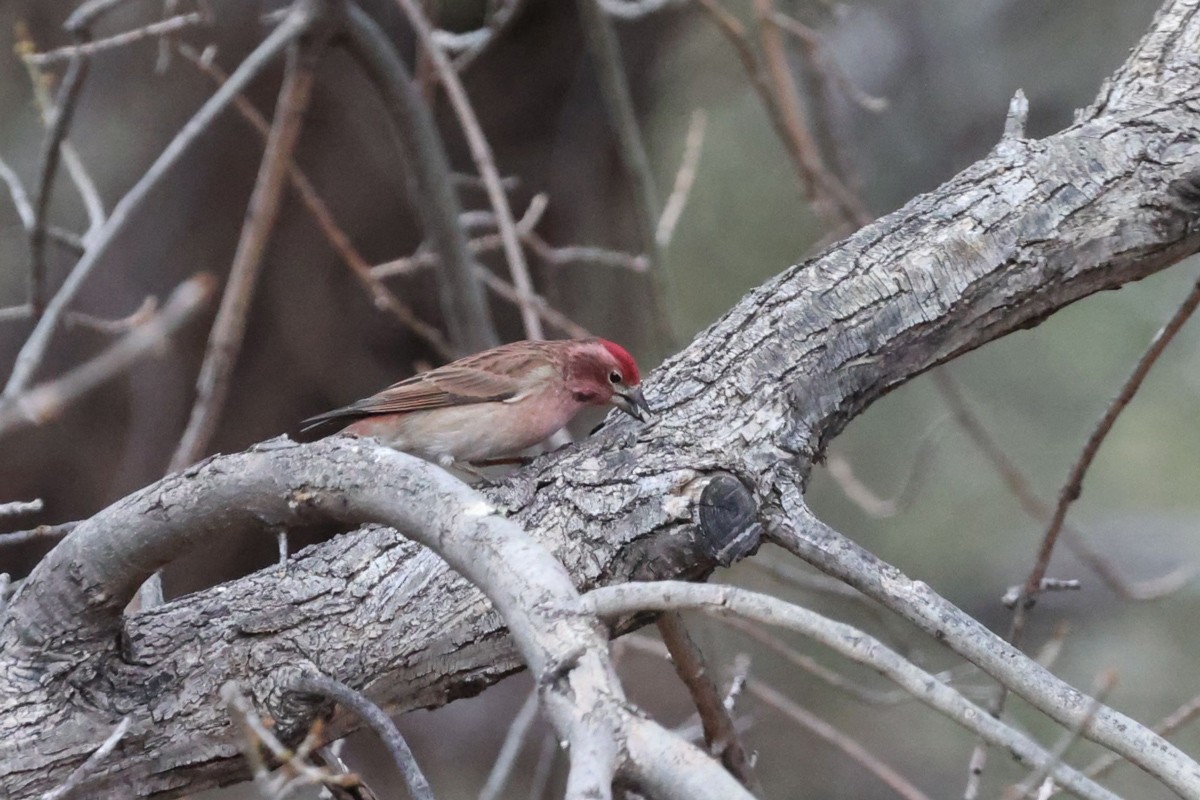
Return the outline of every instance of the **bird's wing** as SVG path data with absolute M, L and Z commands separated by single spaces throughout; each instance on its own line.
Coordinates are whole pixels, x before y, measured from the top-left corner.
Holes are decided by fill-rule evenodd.
M 376 394 L 347 406 L 311 418 L 302 422 L 302 431 L 333 421 L 348 421 L 381 414 L 402 413 L 476 403 L 505 401 L 517 396 L 523 389 L 522 383 L 515 378 L 465 364 L 455 363 L 401 381 Z

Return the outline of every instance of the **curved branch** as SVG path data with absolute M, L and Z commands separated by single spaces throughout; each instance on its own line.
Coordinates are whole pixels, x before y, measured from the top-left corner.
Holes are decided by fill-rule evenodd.
M 730 586 L 661 581 L 648 583 L 640 582 L 594 589 L 583 597 L 584 607 L 604 617 L 616 618 L 646 611 L 671 612 L 692 609 L 705 611 L 719 616 L 732 615 L 763 624 L 788 628 L 822 643 L 849 659 L 878 671 L 954 722 L 977 733 L 991 744 L 1006 748 L 1022 762 L 1039 768 L 1046 767 L 1063 787 L 1080 797 L 1119 800 L 1116 796 L 1076 770 L 1061 763 L 1029 737 L 1011 728 L 965 698 L 956 690 L 938 680 L 877 640 L 851 626 L 828 619 L 807 609 L 781 601 L 771 596 Z
M 499 343 L 482 287 L 474 272 L 475 262 L 458 221 L 461 213 L 451 177 L 449 162 L 431 114 L 419 95 L 407 70 L 388 38 L 374 21 L 354 3 L 348 3 L 346 19 L 346 47 L 367 74 L 383 101 L 392 122 L 391 129 L 412 177 L 408 188 L 412 207 L 418 213 L 424 229 L 442 257 L 443 270 L 440 274 L 441 304 L 452 345 L 463 353 L 486 349 Z
M 120 672 L 141 660 L 129 641 L 121 643 L 121 611 L 145 577 L 220 531 L 253 533 L 306 522 L 331 521 L 350 526 L 372 521 L 385 522 L 436 553 L 450 567 L 484 592 L 537 681 L 546 714 L 572 752 L 567 798 L 610 798 L 615 772 L 632 768 L 623 746 L 630 728 L 658 727 L 637 718 L 627 706 L 608 657 L 606 631 L 584 609 L 566 568 L 544 548 L 471 488 L 440 468 L 389 449 L 341 436 L 309 446 L 276 439 L 246 453 L 215 458 L 129 497 L 83 523 L 39 563 L 12 599 L 0 624 L 0 640 L 7 661 L 0 666 L 0 718 L 64 691 L 59 682 L 20 668 L 49 659 L 64 662 L 86 649 L 92 669 Z M 295 653 L 272 651 L 246 677 L 247 684 L 266 704 L 282 737 L 302 731 L 314 709 L 296 699 Z M 131 735 L 142 739 L 143 750 L 97 778 L 103 788 L 129 783 L 131 771 L 144 781 L 146 769 L 161 775 L 164 763 L 150 756 L 145 742 L 163 735 L 161 720 L 141 702 L 135 706 Z M 0 771 L 0 790 L 27 794 L 68 765 L 71 753 L 18 753 L 19 768 Z M 663 739 L 664 754 L 683 763 L 702 759 L 698 774 L 710 789 L 690 797 L 713 800 L 748 797 L 733 778 L 681 739 Z M 306 653 L 316 669 L 327 675 L 348 671 L 350 679 L 362 682 L 365 673 L 336 658 L 342 646 L 370 650 L 356 637 L 341 644 L 326 639 L 322 651 Z M 229 759 L 238 752 L 230 727 L 219 725 L 205 751 Z M 222 686 L 233 677 L 229 670 L 217 679 Z M 224 768 L 235 775 L 242 765 L 233 762 Z

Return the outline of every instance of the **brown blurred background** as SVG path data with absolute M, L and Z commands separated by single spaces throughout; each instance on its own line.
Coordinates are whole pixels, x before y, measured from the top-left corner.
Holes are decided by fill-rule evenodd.
M 848 81 L 888 105 L 872 113 L 839 93 L 829 119 L 842 156 L 873 215 L 885 214 L 984 155 L 999 138 L 1009 98 L 1022 87 L 1030 99 L 1029 135 L 1044 136 L 1069 124 L 1148 26 L 1158 0 L 862 0 L 831 6 L 815 1 L 777 6 L 818 29 Z M 825 235 L 733 50 L 696 6 L 684 2 L 640 21 L 616 23 L 654 171 L 664 195 L 674 177 L 692 110 L 707 111 L 707 134 L 694 188 L 667 255 L 672 323 L 685 342 L 760 281 L 809 254 Z M 830 522 L 999 630 L 1008 622 L 998 596 L 1027 573 L 1040 533 L 953 421 L 929 379 L 922 377 L 873 408 L 831 446 L 867 484 L 886 496 L 901 485 L 932 427 L 937 438 L 912 505 L 887 520 L 865 515 L 823 470 L 815 475 L 810 502 Z M 572 3 L 530 0 L 507 32 L 466 75 L 466 84 L 503 174 L 520 180 L 510 195 L 518 214 L 541 191 L 551 199 L 538 231 L 548 242 L 639 250 L 632 198 Z M 437 357 L 366 296 L 291 196 L 271 242 L 235 384 L 211 451 L 231 451 L 293 429 L 300 419 L 379 389 Z M 1047 500 L 1053 497 L 1096 418 L 1196 274 L 1184 264 L 1152 280 L 1077 304 L 1033 331 L 1013 335 L 952 365 L 974 407 Z M 82 518 L 162 475 L 187 418 L 211 312 L 176 338 L 168 352 L 109 384 L 50 424 L 7 439 L 0 450 L 0 501 L 42 497 L 47 510 L 32 523 Z M 1151 578 L 1200 557 L 1200 427 L 1196 423 L 1200 334 L 1187 329 L 1159 364 L 1106 445 L 1071 516 L 1131 579 Z M 261 153 L 260 141 L 243 120 L 228 112 L 171 173 L 89 280 L 74 308 L 121 317 L 200 269 L 226 274 Z M 1121 675 L 1110 704 L 1150 723 L 1200 691 L 1195 585 L 1153 603 L 1122 602 L 1062 551 L 1050 573 L 1084 580 L 1084 591 L 1047 596 L 1038 606 L 1028 640 L 1035 649 L 1064 620 L 1070 627 L 1055 672 L 1084 690 L 1109 666 Z M 323 60 L 297 157 L 360 250 L 375 263 L 410 254 L 421 241 L 379 104 L 350 59 L 335 51 Z M 178 56 L 157 72 L 158 45 L 151 40 L 96 56 L 70 136 L 111 208 L 212 90 L 211 82 Z M 935 798 L 960 796 L 974 741 L 946 720 L 913 703 L 880 709 L 847 698 L 714 623 L 696 619 L 697 635 L 721 675 L 743 651 L 752 654 L 752 672 L 859 739 Z M 477 698 L 400 720 L 440 799 L 475 797 L 529 682 L 520 675 Z M 654 337 L 644 275 L 597 264 L 547 265 L 531 254 L 536 285 L 553 304 L 589 330 L 624 342 L 650 367 L 672 348 Z M 762 782 L 772 798 L 887 798 L 895 795 L 839 753 L 749 699 L 742 706 Z M 12 52 L 17 24 L 25 24 L 40 50 L 69 43 L 60 26 L 75 2 L 28 0 L 0 5 L 0 155 L 32 186 L 42 134 L 27 72 Z M 786 588 L 747 566 L 714 577 L 772 591 L 886 635 L 929 669 L 953 665 L 947 654 L 898 621 L 884 623 L 855 604 Z M 217 64 L 230 71 L 262 36 L 264 4 L 209 0 L 216 25 L 179 35 L 199 48 L 215 42 Z M 171 569 L 166 590 L 175 595 L 270 563 L 274 542 L 226 542 Z M 621 670 L 632 698 L 668 724 L 687 721 L 689 701 L 667 665 L 630 651 Z M 0 307 L 23 303 L 28 242 L 10 202 L 0 195 Z M 60 333 L 40 376 L 53 377 L 109 341 L 93 331 L 70 329 Z M 404 796 L 369 736 L 358 735 L 346 750 L 387 798 Z M 388 281 L 429 322 L 439 322 L 433 278 L 429 273 Z M 164 13 L 161 2 L 129 2 L 98 25 L 97 37 L 135 27 Z M 60 174 L 50 216 L 55 223 L 81 231 L 85 214 L 70 183 Z M 506 797 L 527 797 L 547 729 L 538 722 Z M 434 2 L 442 27 L 464 31 L 480 23 L 485 2 Z M 436 111 L 455 169 L 468 174 L 473 166 L 452 116 L 440 98 Z M 1005 755 L 992 754 L 981 797 L 991 797 L 1024 773 Z M 364 2 L 411 57 L 412 40 L 392 2 Z M 1112 788 L 1138 799 L 1166 796 L 1132 768 L 1120 767 Z M 0 364 L 10 364 L 31 325 L 0 322 Z M 45 547 L 0 550 L 0 570 L 24 575 Z M 254 84 L 250 98 L 269 115 L 282 71 L 278 66 Z M 1058 733 L 1018 701 L 1010 706 L 1017 722 L 1050 743 Z M 503 339 L 523 336 L 515 309 L 492 299 Z M 51 247 L 51 279 L 56 286 L 72 263 Z M 482 190 L 463 188 L 464 208 L 487 208 Z M 1190 753 L 1200 752 L 1200 733 L 1184 732 L 1177 740 Z M 548 793 L 560 792 L 565 760 L 558 754 Z M 797 52 L 791 53 L 802 87 L 813 88 Z M 828 665 L 846 668 L 827 653 L 797 642 Z M 748 2 L 729 0 L 727 8 L 748 21 Z M 491 254 L 483 262 L 505 275 L 502 256 Z

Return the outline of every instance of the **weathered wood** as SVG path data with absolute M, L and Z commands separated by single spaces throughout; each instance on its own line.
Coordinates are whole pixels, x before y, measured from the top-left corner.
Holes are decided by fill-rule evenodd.
M 1167 4 L 1147 37 L 1076 125 L 1043 140 L 1005 139 L 982 161 L 807 263 L 793 267 L 754 291 L 647 380 L 646 394 L 659 416 L 647 427 L 617 418 L 588 441 L 541 459 L 488 493 L 493 502 L 554 551 L 580 587 L 648 578 L 703 578 L 716 566 L 702 499 L 712 481 L 738 480 L 761 512 L 779 507 L 778 481 L 795 473 L 802 480 L 827 441 L 875 399 L 929 368 L 1012 331 L 1033 325 L 1076 299 L 1147 276 L 1200 249 L 1197 221 L 1200 174 L 1200 69 L 1192 55 L 1200 48 L 1199 0 L 1177 0 Z M 270 677 L 277 667 L 301 659 L 399 709 L 433 706 L 479 691 L 520 666 L 500 620 L 475 587 L 449 571 L 440 559 L 389 529 L 370 526 L 301 552 L 283 571 L 272 568 L 120 622 L 95 586 L 68 615 L 53 612 L 55 591 L 76 586 L 82 564 L 67 562 L 30 580 L 0 625 L 0 741 L 24 743 L 0 752 L 0 795 L 22 797 L 50 788 L 86 757 L 125 713 L 135 722 L 103 771 L 87 783 L 89 797 L 173 796 L 247 775 L 216 692 L 224 680 L 238 679 L 272 710 L 284 730 L 302 727 L 312 709 L 289 702 Z M 136 536 L 139 514 L 157 519 L 222 502 L 235 511 L 228 524 L 260 529 L 272 521 L 255 519 L 255 497 L 213 497 L 204 469 L 235 470 L 254 453 L 220 458 L 125 500 L 95 518 L 115 537 Z M 328 443 L 286 451 L 333 486 L 349 447 Z

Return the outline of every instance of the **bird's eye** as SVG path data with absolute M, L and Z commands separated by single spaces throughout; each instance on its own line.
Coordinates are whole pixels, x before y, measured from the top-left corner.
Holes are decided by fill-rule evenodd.
M 611 383 L 616 384 L 620 383 L 622 379 L 622 375 L 618 372 L 614 371 L 609 374 L 609 379 Z

